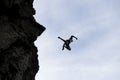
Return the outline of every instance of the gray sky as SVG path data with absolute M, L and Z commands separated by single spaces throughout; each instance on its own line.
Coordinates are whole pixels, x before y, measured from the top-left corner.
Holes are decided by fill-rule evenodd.
M 42 24 L 46 27 L 46 31 L 39 37 L 35 43 L 38 48 L 39 61 L 40 69 L 36 76 L 36 80 L 119 80 L 120 78 L 120 42 L 119 44 L 120 38 L 120 4 L 120 0 L 35 0 L 34 3 L 34 8 L 36 9 L 36 13 L 35 17 L 38 23 Z M 68 39 L 71 35 L 75 35 L 79 39 L 74 41 L 71 45 L 72 50 L 70 51 L 66 50 L 66 48 L 63 52 L 62 49 L 63 42 L 57 38 L 59 36 L 65 39 Z

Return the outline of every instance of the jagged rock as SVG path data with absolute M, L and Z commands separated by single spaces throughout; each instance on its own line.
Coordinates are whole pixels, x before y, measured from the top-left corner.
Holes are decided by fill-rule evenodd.
M 34 44 L 34 42 L 37 38 L 45 29 L 44 27 L 36 22 L 33 16 L 35 13 L 35 11 L 32 4 L 33 4 L 33 0 L 1 0 L 0 3 L 0 80 L 35 80 L 35 76 L 39 68 L 38 61 L 37 57 L 38 57 L 37 53 L 37 49 Z

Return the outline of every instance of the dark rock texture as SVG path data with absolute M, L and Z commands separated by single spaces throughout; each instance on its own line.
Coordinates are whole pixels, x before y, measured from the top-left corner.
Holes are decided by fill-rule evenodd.
M 34 42 L 37 38 L 45 29 L 44 27 L 36 22 L 33 16 L 35 13 L 35 11 L 32 4 L 33 4 L 33 0 L 0 0 L 0 80 L 35 80 L 35 76 L 39 68 L 38 64 L 37 53 L 37 49 L 34 44 Z

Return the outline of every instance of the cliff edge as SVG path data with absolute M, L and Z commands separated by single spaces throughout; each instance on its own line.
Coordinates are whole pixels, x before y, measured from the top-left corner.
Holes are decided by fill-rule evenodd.
M 0 80 L 35 80 L 35 76 L 39 68 L 38 61 L 37 57 L 38 57 L 37 53 L 37 49 L 34 44 L 34 42 L 37 38 L 45 29 L 44 27 L 36 22 L 33 16 L 35 13 L 35 11 L 33 7 L 33 0 L 1 0 L 0 3 Z

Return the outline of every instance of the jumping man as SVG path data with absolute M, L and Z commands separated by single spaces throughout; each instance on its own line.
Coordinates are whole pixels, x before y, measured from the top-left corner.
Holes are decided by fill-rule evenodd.
M 70 50 L 71 50 L 70 45 L 71 42 L 73 42 L 73 38 L 75 38 L 77 41 L 77 38 L 75 36 L 71 35 L 71 37 L 69 39 L 65 40 L 60 37 L 57 38 L 61 39 L 64 43 L 62 49 L 63 51 L 65 47 L 67 49 Z

